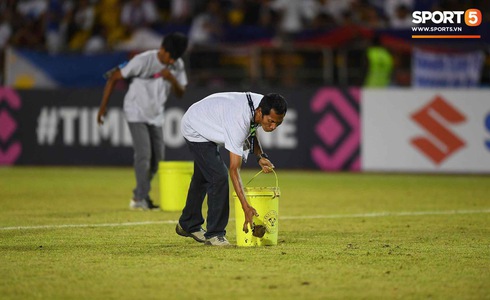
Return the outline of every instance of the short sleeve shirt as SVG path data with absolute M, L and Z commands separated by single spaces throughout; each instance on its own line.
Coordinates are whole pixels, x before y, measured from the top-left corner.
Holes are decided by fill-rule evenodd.
M 193 104 L 183 116 L 181 124 L 181 131 L 183 135 L 188 141 L 195 142 L 213 142 L 224 147 L 229 151 L 242 157 L 244 153 L 243 146 L 250 132 L 250 126 L 252 118 L 252 112 L 247 99 L 246 93 L 240 92 L 226 92 L 213 94 Z M 255 93 L 250 93 L 253 102 L 254 110 L 258 107 L 263 95 Z
M 139 54 L 132 58 L 125 66 L 121 68 L 121 73 L 123 77 L 130 80 L 129 87 L 124 99 L 124 111 L 128 122 L 143 122 L 153 125 L 162 126 L 164 119 L 164 105 L 168 98 L 171 88 L 171 83 L 161 77 L 160 72 L 165 68 L 169 68 L 171 72 L 182 86 L 186 86 L 188 82 L 183 60 L 179 58 L 173 65 L 167 65 L 163 64 L 159 61 L 157 56 L 158 50 L 151 50 Z

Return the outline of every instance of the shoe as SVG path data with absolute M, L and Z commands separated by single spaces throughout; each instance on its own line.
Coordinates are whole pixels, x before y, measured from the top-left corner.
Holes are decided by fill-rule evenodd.
M 137 210 L 139 209 L 144 210 L 148 210 L 148 204 L 147 202 L 143 200 L 139 200 L 131 199 L 129 205 L 130 209 Z
M 231 246 L 231 245 L 227 239 L 223 236 L 216 236 L 206 239 L 205 244 L 205 245 L 216 246 Z
M 195 232 L 189 233 L 184 230 L 179 223 L 176 226 L 175 230 L 178 235 L 186 237 L 191 237 L 196 241 L 202 243 L 204 243 L 206 240 L 205 236 L 203 235 L 207 232 L 201 228 L 200 230 Z
M 149 199 L 139 200 L 131 199 L 130 202 L 130 206 L 129 204 L 130 209 L 137 210 L 139 209 L 144 210 L 158 210 L 160 207 L 156 205 L 153 204 L 152 200 L 148 198 Z
M 147 203 L 148 209 L 153 210 L 159 210 L 160 208 L 160 206 L 154 204 L 150 197 L 146 198 L 145 200 Z

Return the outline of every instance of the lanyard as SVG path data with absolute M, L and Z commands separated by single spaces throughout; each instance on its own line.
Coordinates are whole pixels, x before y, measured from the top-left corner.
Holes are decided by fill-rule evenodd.
M 246 93 L 246 94 L 249 106 L 251 111 L 252 117 L 251 116 L 250 130 L 249 137 L 248 137 L 250 145 L 250 148 L 253 154 L 254 151 L 254 137 L 256 136 L 256 132 L 258 125 L 259 124 L 255 124 L 255 110 L 253 104 L 253 102 L 251 96 L 249 92 Z

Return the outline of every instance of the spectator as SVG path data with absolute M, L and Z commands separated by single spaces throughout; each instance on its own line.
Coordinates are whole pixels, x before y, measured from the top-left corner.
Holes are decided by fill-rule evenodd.
M 265 73 L 269 78 L 269 83 L 277 79 L 278 75 L 281 74 L 281 83 L 286 86 L 293 86 L 297 84 L 295 73 L 296 73 L 297 65 L 302 63 L 301 59 L 295 52 L 292 46 L 296 35 L 304 29 L 305 23 L 309 23 L 314 17 L 311 8 L 315 5 L 311 0 L 275 0 L 269 3 L 269 7 L 279 16 L 279 21 L 277 28 L 276 35 L 273 42 L 275 48 L 268 52 L 264 52 L 263 57 Z M 279 74 L 278 65 L 282 68 Z
M 126 51 L 144 51 L 160 47 L 159 46 L 162 38 L 162 35 L 155 31 L 149 28 L 143 27 L 132 32 L 131 36 L 127 39 L 121 41 L 115 44 L 113 48 L 117 50 Z
M 204 46 L 213 46 L 222 40 L 223 34 L 224 17 L 220 2 L 219 0 L 209 0 L 207 3 L 204 11 L 195 16 L 192 22 L 189 32 L 189 40 L 191 49 L 195 45 Z
M 214 74 L 211 70 L 219 68 L 219 54 L 216 50 L 222 40 L 224 32 L 223 27 L 225 22 L 225 18 L 219 0 L 211 0 L 206 3 L 205 10 L 197 15 L 193 20 L 189 32 L 189 37 L 190 49 L 194 50 L 192 54 L 197 56 L 191 58 L 191 66 L 194 70 L 194 74 L 196 79 L 196 83 L 199 84 L 205 83 L 211 80 L 219 84 L 221 79 Z
M 110 49 L 107 43 L 107 29 L 100 25 L 102 24 L 97 23 L 94 27 L 91 35 L 84 46 L 83 51 L 86 54 L 94 54 L 106 52 L 110 50 Z
M 312 7 L 311 0 L 274 0 L 270 5 L 271 8 L 277 12 L 280 16 L 280 21 L 278 27 L 279 39 L 280 45 L 289 45 L 292 41 L 294 39 L 294 35 L 300 32 L 304 27 L 304 20 L 311 20 L 313 17 L 310 10 L 308 8 Z
M 106 32 L 108 46 L 112 48 L 117 44 L 127 38 L 127 33 L 124 27 L 121 23 L 121 15 L 122 5 L 120 0 L 99 0 L 97 6 L 97 22 L 103 27 Z
M 17 10 L 22 17 L 23 15 L 23 18 L 27 18 L 36 22 L 36 21 L 40 20 L 48 8 L 48 4 L 46 0 L 19 0 L 17 4 Z
M 77 4 L 71 14 L 69 27 L 68 31 L 69 47 L 72 50 L 81 50 L 84 46 L 86 42 L 90 37 L 95 21 L 96 14 L 95 13 L 95 6 L 88 0 L 79 0 Z
M 406 5 L 402 4 L 396 8 L 396 12 L 394 17 L 390 20 L 390 28 L 397 29 L 403 29 L 410 28 L 415 25 L 412 22 L 412 18 L 411 11 Z
M 328 19 L 330 23 L 332 18 L 336 24 L 343 24 L 343 16 L 345 12 L 349 11 L 351 4 L 354 0 L 317 0 L 317 15 L 321 15 L 324 18 Z
M 410 12 L 414 6 L 415 1 L 417 0 L 392 0 L 388 1 L 385 1 L 384 8 L 384 14 L 390 25 L 394 19 L 395 21 L 398 17 L 397 16 L 398 12 L 397 11 L 400 6 L 405 6 L 403 7 L 407 8 Z
M 13 21 L 15 25 L 13 29 L 14 31 L 12 38 L 12 45 L 19 47 L 24 47 L 39 50 L 45 50 L 44 46 L 45 38 L 43 30 L 43 17 L 47 10 L 47 1 L 43 0 L 19 0 L 15 6 L 17 15 L 15 16 Z
M 45 30 L 46 48 L 48 52 L 53 53 L 57 53 L 65 49 L 66 43 L 66 37 L 68 29 L 69 17 L 69 13 L 73 8 L 73 3 L 69 1 L 61 0 L 49 0 L 47 10 L 44 17 L 44 24 Z
M 170 0 L 170 21 L 174 23 L 185 24 L 190 24 L 192 20 L 194 8 L 194 1 L 190 0 Z
M 121 18 L 121 22 L 127 29 L 130 33 L 140 28 L 151 28 L 159 19 L 158 11 L 155 3 L 151 0 L 128 0 L 122 5 Z
M 386 27 L 386 23 L 383 18 L 379 14 L 377 10 L 372 6 L 371 6 L 363 4 L 360 7 L 361 17 L 361 21 L 360 19 L 359 25 L 372 29 L 379 29 L 384 28 Z
M 394 59 L 390 52 L 381 44 L 379 36 L 375 35 L 372 40 L 371 45 L 367 48 L 366 52 L 367 66 L 367 74 L 365 80 L 364 86 L 372 88 L 386 87 L 390 85 L 393 71 Z
M 10 42 L 13 32 L 13 26 L 11 25 L 12 11 L 9 9 L 2 9 L 0 12 L 0 70 L 4 70 L 5 64 L 5 51 L 6 47 Z M 0 72 L 0 85 L 4 84 L 3 72 Z
M 9 10 L 5 10 L 0 12 L 0 54 L 3 54 L 3 51 L 8 44 L 11 38 L 13 33 L 12 18 L 12 12 Z
M 34 19 L 33 17 L 27 17 L 26 19 L 22 19 L 20 26 L 15 32 L 12 37 L 12 45 L 23 48 L 27 48 L 37 50 L 44 50 L 44 41 L 45 43 L 42 21 L 38 19 Z
M 154 2 L 149 0 L 129 0 L 122 5 L 120 20 L 128 37 L 115 45 L 114 48 L 118 50 L 127 50 L 144 51 L 160 47 L 159 46 L 162 38 L 162 35 L 152 28 L 159 20 L 158 10 Z

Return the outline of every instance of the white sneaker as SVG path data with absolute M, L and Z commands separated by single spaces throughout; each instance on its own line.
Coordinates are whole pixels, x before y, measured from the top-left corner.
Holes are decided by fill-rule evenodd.
M 131 199 L 129 205 L 130 209 L 135 210 L 139 210 L 139 209 L 143 210 L 147 210 L 148 209 L 148 205 L 145 200 L 140 200 L 138 201 L 134 199 Z
M 208 238 L 206 239 L 205 244 L 205 245 L 216 246 L 231 246 L 231 245 L 227 239 L 223 236 L 213 236 L 215 237 Z
M 131 199 L 130 201 L 129 208 L 133 210 L 158 210 L 161 208 L 158 206 L 153 204 L 152 200 L 150 199 L 139 200 Z

